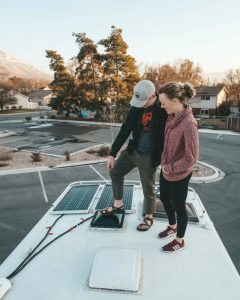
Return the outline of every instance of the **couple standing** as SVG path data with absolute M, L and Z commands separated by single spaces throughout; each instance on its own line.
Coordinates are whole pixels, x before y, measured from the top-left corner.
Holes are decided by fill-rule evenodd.
M 167 215 L 169 223 L 168 227 L 163 231 L 159 233 L 159 238 L 166 238 L 176 234 L 176 238 L 161 249 L 165 252 L 173 252 L 184 248 L 184 236 L 187 225 L 187 221 L 188 217 L 185 203 L 186 201 L 189 181 L 191 177 L 194 165 L 198 157 L 198 136 L 197 123 L 193 116 L 191 109 L 187 103 L 195 95 L 195 91 L 191 85 L 187 83 L 170 82 L 161 87 L 159 91 L 159 100 L 156 93 L 154 84 L 148 80 L 141 80 L 134 88 L 134 94 L 130 102 L 131 107 L 126 119 L 121 128 L 119 133 L 114 142 L 111 149 L 110 155 L 107 160 L 107 168 L 111 176 L 114 199 L 113 205 L 102 211 L 103 214 L 124 213 L 124 201 L 123 196 L 124 180 L 124 176 L 136 167 L 138 168 L 142 185 L 144 197 L 144 207 L 145 215 L 143 221 L 137 226 L 137 230 L 142 231 L 148 230 L 153 225 L 153 214 L 155 207 L 156 200 L 155 191 L 155 180 L 156 170 L 160 163 L 162 167 L 160 177 L 160 197 Z M 129 136 L 131 132 L 133 139 L 130 139 L 127 148 L 120 155 L 116 161 L 115 157 Z

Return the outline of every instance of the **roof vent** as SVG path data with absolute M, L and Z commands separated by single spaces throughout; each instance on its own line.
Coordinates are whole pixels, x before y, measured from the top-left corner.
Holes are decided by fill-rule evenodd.
M 124 212 L 123 214 L 118 214 L 118 213 L 106 215 L 102 214 L 100 211 L 96 211 L 93 218 L 90 226 L 92 227 L 99 228 L 119 228 L 117 229 L 123 228 L 123 225 L 125 216 Z
M 139 250 L 120 248 L 103 248 L 98 250 L 95 256 L 90 275 L 89 280 L 89 287 L 95 289 L 103 289 L 117 291 L 138 292 L 140 288 L 141 278 L 141 253 Z

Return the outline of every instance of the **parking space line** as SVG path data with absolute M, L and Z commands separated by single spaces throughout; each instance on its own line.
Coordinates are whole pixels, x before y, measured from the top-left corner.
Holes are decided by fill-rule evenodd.
M 16 227 L 2 222 L 0 222 L 0 228 L 4 229 L 5 230 L 11 231 L 22 235 L 25 236 L 26 234 L 25 230 L 23 230 L 17 226 Z
M 99 175 L 104 181 L 108 183 L 110 181 L 108 180 L 103 176 L 91 165 L 88 166 Z
M 25 138 L 21 138 L 9 141 L 1 143 L 4 144 L 5 144 L 17 141 L 25 139 L 27 139 L 26 136 Z
M 40 181 L 43 194 L 45 202 L 48 203 L 48 200 L 46 192 L 42 178 L 41 173 L 39 170 L 38 173 Z

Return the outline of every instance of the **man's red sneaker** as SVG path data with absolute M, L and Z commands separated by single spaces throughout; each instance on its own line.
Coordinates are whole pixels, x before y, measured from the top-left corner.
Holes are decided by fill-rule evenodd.
M 168 238 L 170 236 L 174 235 L 177 231 L 178 230 L 171 227 L 169 225 L 165 230 L 159 233 L 159 238 L 163 238 L 161 239 Z
M 168 253 L 177 252 L 175 251 L 183 250 L 185 246 L 184 240 L 183 239 L 181 243 L 179 243 L 175 238 L 173 241 L 162 247 L 162 251 Z

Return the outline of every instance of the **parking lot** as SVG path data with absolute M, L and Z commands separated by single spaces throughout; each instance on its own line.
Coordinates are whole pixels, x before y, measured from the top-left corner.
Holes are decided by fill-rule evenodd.
M 4 260 L 38 221 L 62 192 L 69 183 L 81 180 L 98 180 L 104 178 L 109 179 L 105 164 L 97 164 L 92 166 L 85 165 L 45 171 L 40 173 L 43 181 L 47 197 L 44 197 L 38 172 L 24 174 L 4 175 L 0 177 L 0 264 Z M 198 193 L 239 273 L 240 273 L 240 247 L 239 232 L 240 220 L 239 216 L 240 212 L 240 198 L 239 193 L 240 171 L 240 161 L 239 157 L 240 141 L 240 136 L 221 135 L 212 133 L 200 133 L 200 161 L 206 162 L 219 168 L 224 171 L 226 175 L 223 180 L 214 183 L 202 184 L 190 184 Z M 85 142 L 75 144 L 71 142 L 73 151 L 80 149 L 88 143 L 94 144 L 99 143 L 107 143 L 111 142 L 111 133 L 110 128 L 106 126 L 100 127 L 60 123 L 48 127 L 36 128 L 26 128 L 23 123 L 17 129 L 19 134 L 26 133 L 21 136 L 28 138 L 31 143 L 39 139 L 41 134 L 44 141 L 50 139 L 58 137 L 64 139 L 70 138 L 75 139 L 84 140 Z M 134 170 L 125 178 L 135 180 L 139 180 L 138 171 Z M 54 151 L 66 148 L 64 143 L 58 147 L 54 147 L 47 149 L 53 153 L 62 153 Z M 15 142 L 8 140 L 3 140 L 10 144 Z M 114 136 L 119 129 L 115 127 Z M 3 124 L 0 123 L 0 131 Z M 76 145 L 80 148 L 74 148 Z
M 72 154 L 76 153 L 84 149 L 97 145 L 105 143 L 112 143 L 112 133 L 114 138 L 119 130 L 118 128 L 101 125 L 95 126 L 97 125 L 62 122 L 54 122 L 38 119 L 34 120 L 30 122 L 26 122 L 23 120 L 16 120 L 16 122 L 8 121 L 0 121 L 0 130 L 10 130 L 16 133 L 15 135 L 1 138 L 1 145 L 4 146 L 20 150 L 31 151 L 39 151 L 44 154 L 56 156 L 63 156 L 65 151 L 67 150 Z

